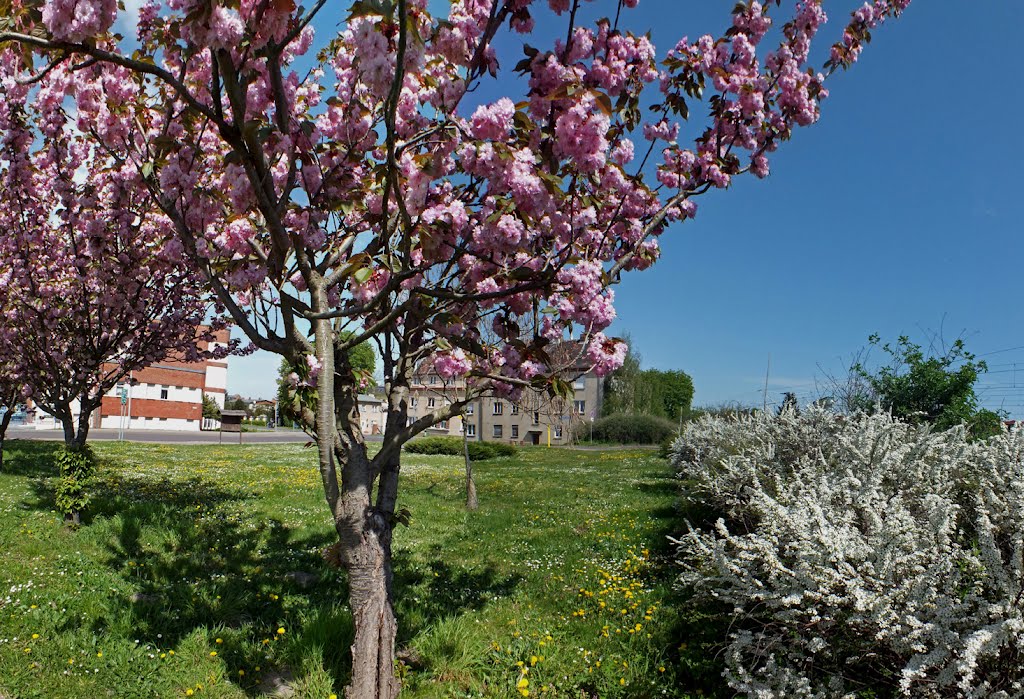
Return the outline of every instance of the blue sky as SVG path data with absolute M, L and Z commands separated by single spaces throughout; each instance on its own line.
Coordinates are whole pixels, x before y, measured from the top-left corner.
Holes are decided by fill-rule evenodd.
M 982 382 L 984 404 L 1024 417 L 1024 337 L 1021 306 L 1016 302 L 1022 198 L 1016 191 L 1024 144 L 1016 129 L 1024 102 L 1024 88 L 1015 72 L 1019 4 L 1008 0 L 951 4 L 916 0 L 902 19 L 880 29 L 855 68 L 833 79 L 820 123 L 803 130 L 775 156 L 768 180 L 739 179 L 730 190 L 701 198 L 698 218 L 663 234 L 663 259 L 648 271 L 626 275 L 616 290 L 619 318 L 611 330 L 630 334 L 647 367 L 684 370 L 694 378 L 697 405 L 734 401 L 760 405 L 770 354 L 769 401 L 778 401 L 782 391 L 793 390 L 802 398 L 813 397 L 820 366 L 841 373 L 846 359 L 876 331 L 889 340 L 906 333 L 924 341 L 926 332 L 941 330 L 948 341 L 963 333 L 969 348 L 988 361 L 992 371 Z M 691 37 L 725 28 L 733 0 L 680 3 L 676 0 L 643 0 L 629 18 L 632 29 L 658 28 L 652 34 L 661 55 L 685 33 Z M 264 397 L 273 394 L 276 357 L 232 358 L 228 391 Z M 832 20 L 824 31 L 832 39 L 853 3 L 827 3 Z M 502 94 L 497 85 L 482 88 L 482 101 Z M 1021 383 L 1016 384 L 1014 363 L 1019 363 Z

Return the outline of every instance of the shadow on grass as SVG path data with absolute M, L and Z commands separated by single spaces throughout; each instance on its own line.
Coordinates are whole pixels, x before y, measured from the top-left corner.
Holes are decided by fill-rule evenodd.
M 650 547 L 656 556 L 651 575 L 672 588 L 664 602 L 664 612 L 671 615 L 671 623 L 665 626 L 659 641 L 666 651 L 669 661 L 676 669 L 675 682 L 706 697 L 732 697 L 735 693 L 725 690 L 722 675 L 727 636 L 732 621 L 731 610 L 726 604 L 715 608 L 706 604 L 695 604 L 690 593 L 674 584 L 682 570 L 676 561 L 676 546 L 668 537 L 679 538 L 688 531 L 687 521 L 697 526 L 716 520 L 709 509 L 683 499 L 683 482 L 674 473 L 670 465 L 663 461 L 661 467 L 645 470 L 636 486 L 640 492 L 652 497 L 672 499 L 648 510 L 656 526 L 656 536 Z
M 54 461 L 56 454 L 63 442 L 53 441 L 18 440 L 6 440 L 4 447 L 4 461 L 2 474 L 27 477 L 49 477 L 57 475 L 57 468 Z
M 251 697 L 268 691 L 251 669 L 262 665 L 264 678 L 271 672 L 287 677 L 320 664 L 340 688 L 351 672 L 349 650 L 353 636 L 346 575 L 326 564 L 320 552 L 337 539 L 331 529 L 317 534 L 301 533 L 276 518 L 260 518 L 256 498 L 197 477 L 178 479 L 139 477 L 104 469 L 92 488 L 93 499 L 83 519 L 83 530 L 72 536 L 91 537 L 100 547 L 99 561 L 127 583 L 111 593 L 110 603 L 85 623 L 93 634 L 135 639 L 162 649 L 187 647 L 198 629 L 227 668 L 227 676 Z M 426 562 L 395 560 L 396 606 L 402 645 L 435 621 L 478 609 L 494 597 L 510 594 L 521 579 L 501 576 L 493 569 L 465 569 L 445 558 L 440 547 L 434 548 Z M 20 444 L 10 472 L 29 478 L 33 495 L 30 507 L 53 509 L 53 454 L 57 445 Z M 285 635 L 275 633 L 280 626 L 288 627 Z
M 439 545 L 431 546 L 430 559 L 424 564 L 415 565 L 403 559 L 395 559 L 396 612 L 399 620 L 399 646 L 404 645 L 434 622 L 480 609 L 496 598 L 510 596 L 525 578 L 517 574 L 503 576 L 492 566 L 467 570 L 454 565 L 442 557 L 443 551 Z

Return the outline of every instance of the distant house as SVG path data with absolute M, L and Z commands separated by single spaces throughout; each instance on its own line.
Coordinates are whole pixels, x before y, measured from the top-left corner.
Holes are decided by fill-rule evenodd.
M 375 435 L 384 433 L 386 419 L 386 406 L 382 398 L 371 394 L 359 394 L 358 399 L 361 432 L 365 435 Z

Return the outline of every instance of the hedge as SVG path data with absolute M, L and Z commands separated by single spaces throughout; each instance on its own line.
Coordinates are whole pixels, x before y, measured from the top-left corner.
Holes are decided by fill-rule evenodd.
M 438 454 L 459 456 L 463 455 L 463 440 L 459 437 L 426 437 L 409 442 L 405 446 L 405 451 L 410 453 L 434 455 Z M 517 451 L 514 445 L 496 442 L 487 442 L 469 441 L 468 446 L 471 460 L 478 461 L 499 457 L 506 457 L 515 455 Z
M 593 438 L 598 441 L 622 444 L 659 444 L 677 432 L 677 428 L 674 423 L 666 419 L 647 415 L 616 414 L 599 419 L 593 423 Z

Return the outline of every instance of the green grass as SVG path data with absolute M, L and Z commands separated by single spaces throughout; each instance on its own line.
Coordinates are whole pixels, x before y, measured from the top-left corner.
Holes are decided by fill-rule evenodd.
M 260 697 L 277 681 L 290 683 L 298 696 L 325 699 L 345 686 L 351 630 L 344 574 L 325 565 L 320 551 L 334 540 L 312 450 L 297 445 L 185 446 L 97 443 L 98 482 L 81 530 L 66 529 L 54 507 L 53 444 L 9 441 L 0 492 L 0 697 Z M 677 604 L 666 536 L 680 532 L 676 485 L 665 462 L 649 451 L 579 452 L 528 447 L 515 456 L 476 466 L 481 509 L 471 514 L 462 507 L 462 465 L 458 457 L 405 455 L 400 505 L 412 511 L 412 526 L 396 531 L 394 556 L 404 695 L 408 697 L 519 697 L 518 682 L 526 678 L 530 697 L 683 697 L 714 693 L 718 666 L 697 640 L 708 625 Z M 319 581 L 305 589 L 291 572 L 314 573 Z

